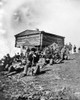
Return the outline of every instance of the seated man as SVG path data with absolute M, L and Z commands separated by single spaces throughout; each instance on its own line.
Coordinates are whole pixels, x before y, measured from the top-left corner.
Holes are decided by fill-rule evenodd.
M 50 62 L 50 60 L 52 57 L 52 53 L 50 49 L 51 48 L 47 48 L 45 51 L 45 56 L 44 54 L 45 62 L 46 64 Z
M 4 55 L 3 62 L 4 70 L 8 70 L 8 69 L 12 63 L 12 59 L 8 53 L 5 57 Z
M 27 75 L 28 69 L 35 65 L 37 65 L 38 61 L 39 61 L 39 57 L 38 54 L 35 53 L 36 49 L 34 48 L 32 48 L 27 57 L 27 62 L 25 67 L 24 68 L 23 74 L 24 76 Z

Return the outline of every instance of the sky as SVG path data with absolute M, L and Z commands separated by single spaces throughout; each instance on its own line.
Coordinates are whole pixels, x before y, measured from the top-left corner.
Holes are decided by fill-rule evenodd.
M 7 53 L 10 53 L 12 56 L 17 50 L 19 51 L 18 49 L 14 47 L 15 45 L 15 40 L 14 35 L 24 30 L 29 29 L 34 29 L 39 28 L 41 32 L 43 29 L 44 31 L 52 33 L 66 37 L 65 38 L 65 43 L 67 43 L 71 42 L 73 46 L 75 44 L 78 48 L 80 45 L 80 41 L 79 37 L 80 31 L 80 0 L 0 0 L 0 48 L 0 57 L 1 57 Z

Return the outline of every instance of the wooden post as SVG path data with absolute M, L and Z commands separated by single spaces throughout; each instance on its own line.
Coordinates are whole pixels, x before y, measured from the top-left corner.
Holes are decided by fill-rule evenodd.
M 42 50 L 42 35 L 40 31 L 40 50 Z

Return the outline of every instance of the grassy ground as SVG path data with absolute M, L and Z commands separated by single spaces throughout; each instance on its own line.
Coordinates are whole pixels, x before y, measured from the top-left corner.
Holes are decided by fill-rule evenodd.
M 64 61 L 64 62 L 60 64 L 48 65 L 43 68 L 44 71 L 45 72 L 37 76 L 26 76 L 22 78 L 20 78 L 20 75 L 21 73 L 8 77 L 4 77 L 2 74 L 0 77 L 0 97 L 2 97 L 2 99 L 0 100 L 80 100 L 80 54 L 72 54 L 74 55 L 70 55 L 70 60 Z

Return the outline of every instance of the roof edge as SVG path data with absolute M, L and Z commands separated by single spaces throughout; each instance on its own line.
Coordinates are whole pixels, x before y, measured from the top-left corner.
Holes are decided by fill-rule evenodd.
M 52 35 L 59 37 L 66 38 L 64 36 L 58 35 L 51 33 L 43 31 L 40 32 L 47 34 L 45 33 Z
M 27 29 L 23 31 L 22 31 L 15 35 L 14 34 L 15 37 L 24 32 L 29 31 L 33 31 L 42 32 L 38 30 L 31 30 Z
M 66 37 L 62 36 L 51 33 L 43 31 L 36 30 L 32 30 L 33 31 L 36 31 L 40 33 L 46 34 L 46 33 L 50 35 L 55 35 L 53 36 L 60 37 L 64 38 Z M 17 33 L 19 34 L 13 35 L 16 37 L 20 34 L 27 31 L 32 31 L 30 30 L 26 29 L 28 30 L 25 30 L 21 32 Z M 32 35 L 31 33 L 30 35 Z M 26 36 L 25 34 L 24 36 Z M 34 32 L 34 34 L 35 34 L 35 33 Z M 36 34 L 37 34 L 37 33 L 36 32 Z M 28 35 L 29 35 L 29 34 L 28 33 Z

